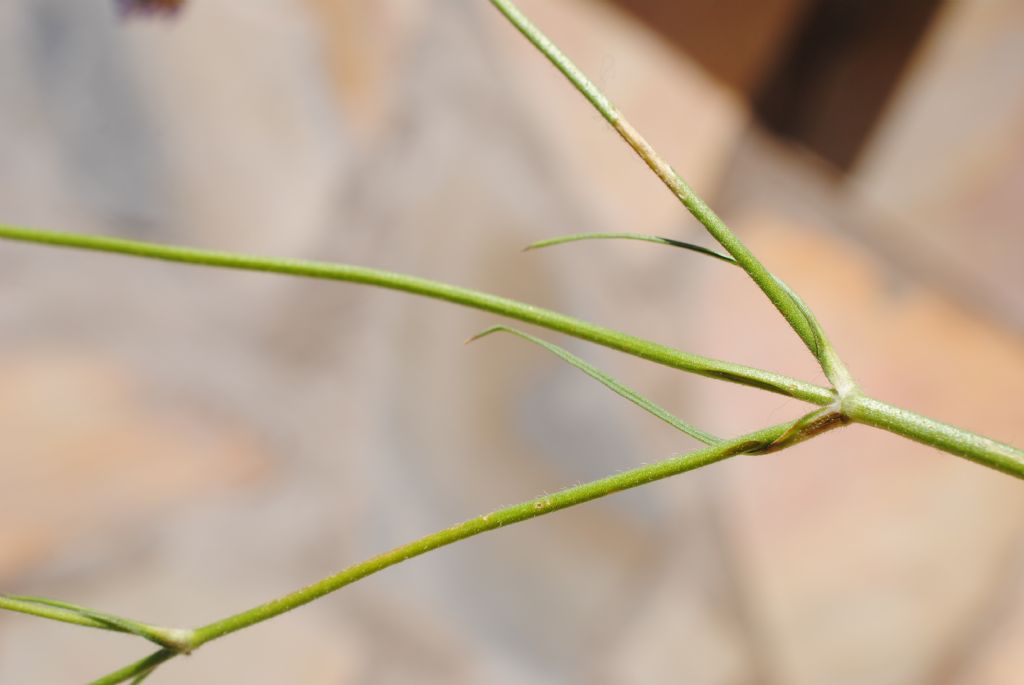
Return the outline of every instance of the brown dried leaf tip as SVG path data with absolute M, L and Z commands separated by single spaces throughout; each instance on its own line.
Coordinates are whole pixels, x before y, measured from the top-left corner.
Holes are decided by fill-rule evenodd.
M 166 17 L 174 16 L 185 4 L 185 0 L 115 0 L 119 13 L 124 17 L 156 15 Z

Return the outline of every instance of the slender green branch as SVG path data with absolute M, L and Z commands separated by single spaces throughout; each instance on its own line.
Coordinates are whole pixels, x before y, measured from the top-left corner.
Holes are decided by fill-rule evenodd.
M 0 238 L 200 265 L 268 272 L 373 285 L 460 304 L 543 327 L 685 371 L 756 387 L 823 406 L 799 418 L 724 442 L 691 427 L 648 400 L 560 347 L 501 325 L 484 332 L 509 331 L 548 349 L 647 411 L 710 445 L 694 452 L 576 486 L 470 519 L 349 567 L 294 592 L 194 630 L 157 627 L 52 599 L 0 595 L 0 608 L 78 625 L 140 635 L 163 648 L 136 662 L 94 681 L 91 685 L 115 685 L 130 680 L 135 685 L 144 681 L 161 663 L 211 641 L 288 612 L 386 568 L 441 547 L 499 528 L 554 512 L 742 454 L 762 454 L 777 451 L 853 421 L 875 426 L 933 446 L 1024 479 L 1024 451 L 862 395 L 814 316 L 798 295 L 769 271 L 572 62 L 508 0 L 490 1 L 561 71 L 727 251 L 729 256 L 690 243 L 633 234 L 580 234 L 536 243 L 534 248 L 592 238 L 619 237 L 669 244 L 738 264 L 754 280 L 818 360 L 834 388 L 824 388 L 770 372 L 690 354 L 554 312 L 490 294 L 397 273 L 347 265 L 270 258 L 101 237 L 47 232 L 0 225 Z
M 1024 451 L 1011 446 L 929 418 L 858 393 L 850 393 L 842 402 L 843 411 L 851 420 L 885 430 L 940 449 L 1024 480 Z
M 111 238 L 40 231 L 0 225 L 0 238 L 130 255 L 168 261 L 255 271 L 273 272 L 314 278 L 362 283 L 409 292 L 491 312 L 558 331 L 681 370 L 760 388 L 823 406 L 831 404 L 837 397 L 831 390 L 770 372 L 693 355 L 524 303 L 451 285 L 405 275 L 348 265 L 271 258 L 170 246 Z M 848 393 L 857 401 L 849 404 L 854 420 L 880 427 L 1015 475 L 1020 475 L 1020 451 L 993 440 L 960 430 L 875 400 L 876 405 L 866 406 L 868 399 L 856 393 Z M 98 628 L 86 618 L 79 617 L 71 621 Z
M 655 150 L 610 101 L 562 51 L 509 0 L 491 0 L 492 4 L 553 64 L 611 125 L 690 212 L 729 253 L 761 289 L 816 357 L 829 380 L 841 395 L 855 387 L 849 373 L 818 325 L 808 320 L 798 302 L 794 301 L 792 295 L 729 228 L 719 216 L 702 200 L 682 178 Z
M 117 685 L 134 678 L 133 683 L 138 683 L 148 676 L 160 665 L 178 654 L 174 651 L 166 649 L 161 649 L 140 660 L 89 683 L 89 685 Z
M 60 233 L 0 225 L 0 238 L 25 242 L 75 248 L 190 264 L 286 274 L 311 278 L 367 284 L 416 294 L 490 312 L 557 331 L 680 370 L 762 389 L 820 405 L 829 404 L 835 398 L 831 390 L 771 372 L 691 354 L 542 308 L 501 297 L 431 280 L 358 266 L 276 258 L 198 249 L 98 236 Z
M 251 609 L 195 630 L 195 647 L 215 639 L 269 619 L 308 603 L 374 573 L 430 551 L 485 532 L 550 513 L 711 464 L 736 455 L 765 448 L 789 430 L 793 423 L 787 422 L 681 455 L 537 498 L 470 519 L 350 567 L 299 590 Z

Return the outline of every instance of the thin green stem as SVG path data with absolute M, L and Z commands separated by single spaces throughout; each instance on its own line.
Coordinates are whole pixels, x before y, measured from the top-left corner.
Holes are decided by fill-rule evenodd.
M 829 404 L 835 397 L 831 390 L 771 372 L 691 354 L 542 308 L 470 289 L 407 275 L 351 265 L 284 259 L 198 249 L 98 236 L 60 233 L 0 225 L 0 238 L 18 241 L 82 249 L 198 265 L 277 273 L 312 278 L 367 284 L 416 294 L 490 312 L 560 332 L 687 372 L 755 387 L 820 405 Z
M 710 444 L 705 448 L 491 512 L 429 535 L 352 566 L 287 595 L 194 630 L 182 630 L 148 625 L 56 600 L 0 595 L 0 608 L 73 624 L 139 635 L 163 647 L 146 657 L 95 681 L 91 685 L 114 685 L 130 680 L 140 684 L 162 663 L 211 641 L 283 614 L 382 570 L 441 547 L 505 526 L 538 517 L 742 454 L 761 454 L 777 451 L 855 420 L 934 446 L 1024 479 L 1024 451 L 862 395 L 814 316 L 798 295 L 771 273 L 573 63 L 508 0 L 491 0 L 492 4 L 563 73 L 731 256 L 727 256 L 696 245 L 649 236 L 581 234 L 542 242 L 534 247 L 602 237 L 619 237 L 671 244 L 738 264 L 762 290 L 816 358 L 834 388 L 824 388 L 778 374 L 687 353 L 531 305 L 453 285 L 365 267 L 262 257 L 125 240 L 0 226 L 0 238 L 193 264 L 367 284 L 460 304 L 543 327 L 685 371 L 767 390 L 823 406 L 797 419 L 724 442 L 695 429 L 560 347 L 503 325 L 487 331 L 505 330 L 541 345 L 662 420 Z
M 611 102 L 564 53 L 509 0 L 491 0 L 492 4 L 554 65 L 609 123 L 690 212 L 729 253 L 761 289 L 815 356 L 829 380 L 841 395 L 854 388 L 849 372 L 817 323 L 807 318 L 799 303 L 795 301 L 791 294 L 729 228 L 724 222 L 692 189 L 684 180 L 656 151 Z
M 140 660 L 100 678 L 90 682 L 89 685 L 117 685 L 134 678 L 136 682 L 141 682 L 141 679 L 146 677 L 161 664 L 176 656 L 177 652 L 167 649 L 161 649 Z
M 844 412 L 851 420 L 885 430 L 940 449 L 1024 480 L 1024 451 L 1014 447 L 892 405 L 858 393 L 852 393 L 843 399 L 842 406 Z
M 485 532 L 550 513 L 711 464 L 736 455 L 765 448 L 787 432 L 793 424 L 786 422 L 692 452 L 537 498 L 470 519 L 352 566 L 290 594 L 195 630 L 194 643 L 196 647 L 212 640 L 267 620 L 310 602 L 379 571 L 430 551 Z

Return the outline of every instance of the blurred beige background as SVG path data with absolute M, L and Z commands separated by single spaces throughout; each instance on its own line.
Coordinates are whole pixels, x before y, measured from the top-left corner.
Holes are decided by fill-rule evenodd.
M 166 625 L 200 625 L 291 590 L 368 556 L 483 511 L 683 451 L 693 444 L 544 352 L 512 338 L 460 344 L 496 318 L 390 292 L 0 243 L 0 589 L 50 596 Z M 192 0 L 177 21 L 118 21 L 108 0 L 8 0 L 0 4 L 0 222 L 368 265 L 446 280 L 529 301 L 693 351 L 820 380 L 806 352 L 752 285 L 721 264 L 644 244 L 595 242 L 524 255 L 519 248 L 535 239 L 582 230 L 635 230 L 704 241 L 696 225 L 574 92 L 486 3 L 461 0 Z M 1024 490 L 1018 481 L 888 435 L 855 426 L 773 457 L 743 458 L 468 541 L 410 562 L 162 667 L 150 683 L 687 683 L 697 685 L 1012 685 L 1024 679 Z M 1024 444 L 1024 278 L 1020 199 L 1024 192 L 1024 4 L 1010 0 L 917 3 L 911 17 L 843 16 L 841 3 L 783 0 L 753 4 L 522 0 L 522 7 L 563 46 L 766 261 L 813 306 L 864 387 L 883 398 L 1019 445 Z M 713 383 L 552 335 L 548 336 L 706 429 L 729 435 L 798 415 L 800 403 Z M 78 683 L 146 654 L 138 639 L 0 614 L 0 683 Z

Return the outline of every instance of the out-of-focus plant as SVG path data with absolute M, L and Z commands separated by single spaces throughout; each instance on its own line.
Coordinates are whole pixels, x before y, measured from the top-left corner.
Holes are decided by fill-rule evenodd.
M 122 16 L 126 17 L 146 15 L 161 15 L 168 16 L 173 15 L 182 9 L 185 3 L 184 0 L 116 0 L 117 7 Z
M 479 309 L 593 342 L 679 370 L 749 386 L 809 403 L 813 408 L 799 417 L 740 436 L 722 440 L 686 423 L 633 390 L 556 345 L 505 325 L 492 327 L 470 340 L 505 331 L 546 349 L 651 414 L 704 444 L 700 449 L 480 515 L 351 566 L 296 591 L 204 626 L 190 629 L 161 627 L 48 598 L 0 595 L 0 608 L 82 626 L 134 634 L 159 646 L 151 655 L 92 682 L 99 685 L 142 681 L 161 664 L 181 654 L 189 654 L 206 643 L 285 613 L 381 570 L 457 541 L 740 455 L 761 454 L 779 451 L 838 427 L 856 422 L 889 431 L 1024 479 L 1024 453 L 1017 448 L 917 414 L 869 396 L 860 389 L 806 303 L 762 264 L 594 85 L 510 0 L 489 1 L 545 56 L 593 106 L 722 247 L 725 253 L 671 239 L 629 233 L 569 235 L 535 243 L 531 249 L 590 239 L 635 239 L 681 248 L 724 261 L 745 271 L 774 305 L 820 365 L 830 385 L 823 387 L 768 371 L 691 354 L 555 312 L 483 292 L 411 276 L 356 266 L 210 251 L 97 236 L 60 233 L 0 225 L 0 238 L 213 267 L 280 273 L 300 277 L 353 282 L 398 290 Z M 121 1 L 126 11 L 173 11 L 182 3 L 164 0 Z

